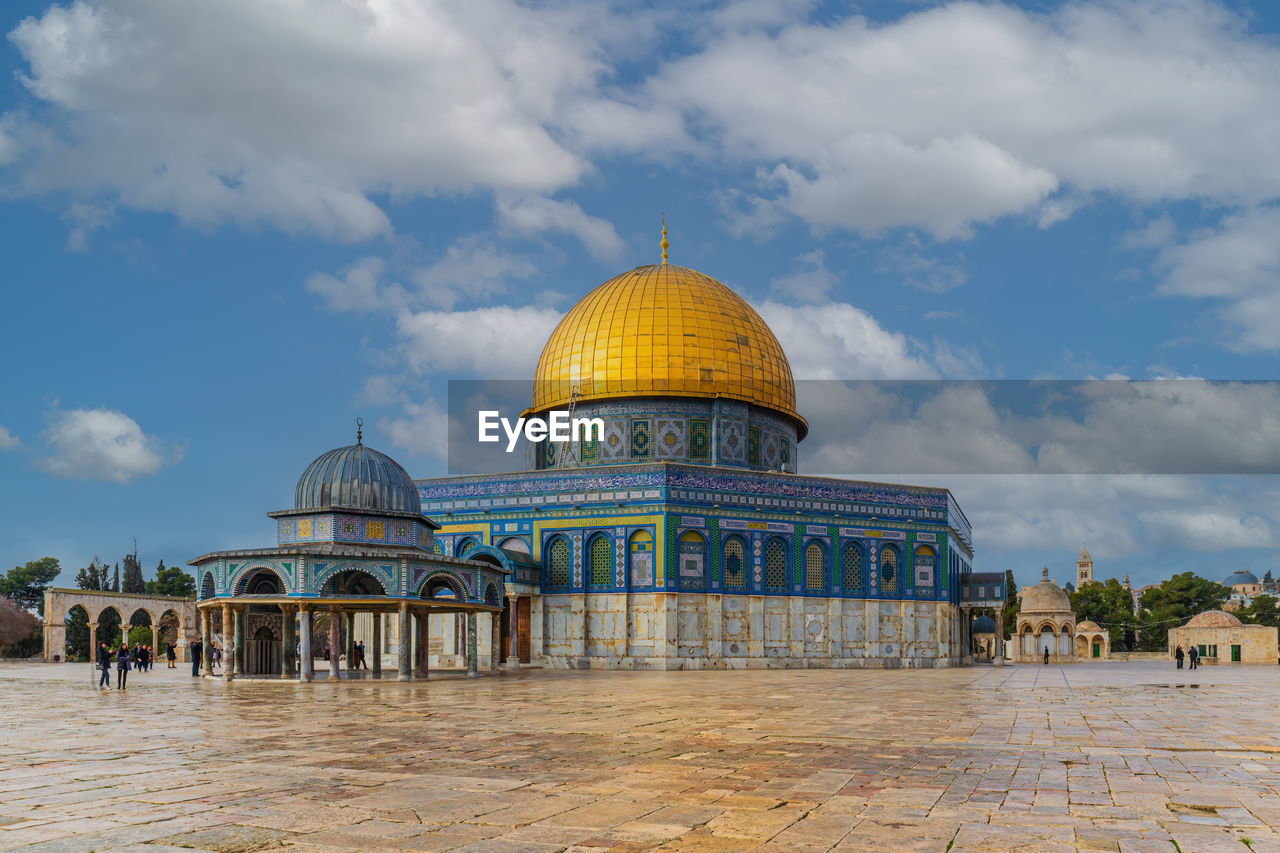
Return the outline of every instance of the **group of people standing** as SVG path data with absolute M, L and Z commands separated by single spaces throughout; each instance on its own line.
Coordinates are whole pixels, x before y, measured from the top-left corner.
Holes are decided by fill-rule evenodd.
M 105 641 L 100 643 L 96 652 L 96 666 L 102 672 L 97 687 L 110 689 L 110 671 L 113 660 L 116 666 L 117 676 L 117 689 L 122 690 L 127 689 L 127 675 L 133 669 L 143 672 L 151 671 L 157 654 L 150 646 L 138 643 L 131 649 L 126 642 L 121 642 L 118 648 L 111 648 Z M 164 655 L 167 662 L 167 668 L 175 668 L 177 655 L 175 644 L 169 641 L 165 646 Z
M 192 677 L 200 677 L 204 648 L 203 641 L 197 640 L 190 646 L 191 662 L 192 667 L 191 672 Z M 211 651 L 211 665 L 214 670 L 221 668 L 222 656 L 222 652 L 220 648 L 217 644 L 212 644 Z
M 1182 669 L 1184 664 L 1184 658 L 1188 663 L 1188 669 L 1197 669 L 1200 655 L 1198 649 L 1195 645 L 1191 645 L 1188 652 L 1184 652 L 1183 648 L 1179 645 L 1175 651 L 1176 669 Z

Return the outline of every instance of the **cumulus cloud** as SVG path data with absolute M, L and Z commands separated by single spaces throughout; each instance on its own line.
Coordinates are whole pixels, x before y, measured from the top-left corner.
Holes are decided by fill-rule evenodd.
M 567 233 L 579 239 L 593 257 L 607 261 L 616 260 L 622 253 L 624 244 L 609 221 L 586 214 L 577 203 L 541 197 L 526 197 L 517 199 L 498 199 L 497 210 L 500 226 L 515 234 L 527 236 L 552 231 Z
M 691 126 L 709 130 L 719 152 L 768 165 L 760 193 L 743 199 L 747 217 L 768 226 L 782 210 L 821 228 L 848 228 L 870 233 L 896 226 L 920 227 L 941 238 L 965 237 L 976 224 L 1011 214 L 1037 215 L 1043 226 L 1068 216 L 1094 193 L 1107 192 L 1140 202 L 1201 198 L 1225 204 L 1254 203 L 1280 196 L 1280 168 L 1272 142 L 1280 133 L 1280 48 L 1271 40 L 1250 32 L 1247 19 L 1209 0 L 1117 1 L 1105 3 L 1067 3 L 1045 14 L 996 3 L 951 2 L 877 25 L 861 17 L 780 25 L 777 15 L 760 17 L 761 26 L 726 26 L 698 51 L 666 64 L 648 84 L 658 100 L 681 107 Z
M 819 302 L 825 299 L 838 282 L 837 276 L 826 268 L 824 251 L 819 249 L 797 256 L 790 272 L 783 276 L 773 279 L 770 285 L 770 291 L 786 300 L 798 300 L 810 302 Z
M 317 272 L 307 277 L 304 284 L 308 290 L 322 297 L 327 307 L 334 311 L 346 311 L 367 312 L 380 307 L 381 299 L 378 287 L 385 265 L 384 261 L 377 257 L 368 257 L 359 260 L 344 269 L 339 277 L 327 273 Z
M 1227 329 L 1226 341 L 1234 348 L 1242 350 L 1273 350 L 1280 346 L 1280 207 L 1264 206 L 1226 217 L 1217 227 L 1198 231 L 1183 242 L 1163 248 L 1156 265 L 1165 275 L 1157 291 L 1163 295 L 1216 300 L 1221 304 L 1219 315 Z
M 846 303 L 829 303 L 817 305 L 795 305 L 770 301 L 755 306 L 781 343 L 797 379 L 877 379 L 933 378 L 939 375 L 919 346 L 903 334 L 886 330 L 867 312 Z
M 528 257 L 501 249 L 493 240 L 479 235 L 470 235 L 460 239 L 446 249 L 443 255 L 428 265 L 414 270 L 410 276 L 426 304 L 449 310 L 461 299 L 487 299 L 506 290 L 509 281 L 513 279 L 528 279 L 538 270 Z
M 409 457 L 429 457 L 443 459 L 447 456 L 449 428 L 448 413 L 431 396 L 420 402 L 405 401 L 397 416 L 380 418 L 377 426 L 387 437 L 393 447 L 404 451 Z
M 10 451 L 16 449 L 21 446 L 21 442 L 17 436 L 10 433 L 7 428 L 0 426 L 0 452 Z
M 44 436 L 46 453 L 36 461 L 43 470 L 58 477 L 81 480 L 104 480 L 124 483 L 136 477 L 155 473 L 166 464 L 175 464 L 182 459 L 183 451 L 168 445 L 156 437 L 144 433 L 136 421 L 122 412 L 105 408 L 56 411 Z
M 912 234 L 900 244 L 888 247 L 881 252 L 879 267 L 880 271 L 900 276 L 903 284 L 930 293 L 942 293 L 964 284 L 968 279 L 968 274 L 963 265 L 963 255 L 959 259 L 960 263 L 947 263 L 935 257 L 928 256 L 922 249 L 919 239 Z
M 464 311 L 401 311 L 397 318 L 397 329 L 404 357 L 412 370 L 419 373 L 451 371 L 462 377 L 518 378 L 528 375 L 550 333 L 562 316 L 559 311 L 531 306 L 523 307 L 493 306 Z
M 81 0 L 24 20 L 8 35 L 28 66 L 20 81 L 46 106 L 46 126 L 14 113 L 4 118 L 0 156 L 23 164 L 22 179 L 31 193 L 79 192 L 104 194 L 128 208 L 168 211 L 191 223 L 268 223 L 289 231 L 307 230 L 338 239 L 359 240 L 390 231 L 389 219 L 374 197 L 386 193 L 402 196 L 482 189 L 543 193 L 573 184 L 590 165 L 558 138 L 560 118 L 609 103 L 598 82 L 609 70 L 597 32 L 608 33 L 590 6 L 565 4 L 537 9 L 509 0 L 445 3 L 227 0 L 214 6 L 182 7 L 159 0 Z M 642 126 L 648 109 L 619 102 L 612 112 Z M 679 132 L 678 118 L 665 120 Z

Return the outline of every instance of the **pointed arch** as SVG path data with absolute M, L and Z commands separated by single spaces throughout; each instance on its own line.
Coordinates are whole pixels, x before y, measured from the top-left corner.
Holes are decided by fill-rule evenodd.
M 879 554 L 880 587 L 882 592 L 896 592 L 899 587 L 899 572 L 901 560 L 900 552 L 895 545 L 886 543 L 880 547 Z
M 705 591 L 707 587 L 707 541 L 700 532 L 690 529 L 680 535 L 677 541 L 678 561 L 678 588 L 687 591 Z
M 724 587 L 728 590 L 746 590 L 746 568 L 748 548 L 746 540 L 741 536 L 734 533 L 725 538 L 723 549 Z
M 628 547 L 629 571 L 630 583 L 632 587 L 651 587 L 654 583 L 654 555 L 653 538 L 647 530 L 640 529 L 634 532 L 629 539 Z
M 596 532 L 587 540 L 586 547 L 587 566 L 586 577 L 588 586 L 598 588 L 612 588 L 614 584 L 614 543 L 608 535 L 602 532 Z
M 572 550 L 567 537 L 562 534 L 555 534 L 544 546 L 544 572 L 545 586 L 550 589 L 565 589 L 570 587 L 572 582 Z
M 866 587 L 864 576 L 866 562 L 862 545 L 856 541 L 850 541 L 843 546 L 841 554 L 841 581 L 842 591 L 847 595 L 859 595 L 863 593 Z
M 828 553 L 826 543 L 819 539 L 810 539 L 806 544 L 804 550 L 804 588 L 807 593 L 825 592 L 827 588 L 827 577 Z
M 786 591 L 787 583 L 788 549 L 786 540 L 778 535 L 767 540 L 765 547 L 765 569 L 764 584 L 767 591 Z

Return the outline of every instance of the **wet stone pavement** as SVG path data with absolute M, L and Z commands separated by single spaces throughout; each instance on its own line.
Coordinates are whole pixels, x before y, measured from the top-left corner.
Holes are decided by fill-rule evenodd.
M 158 853 L 180 850 L 638 851 L 642 850 L 1057 851 L 1280 851 L 1280 667 L 1207 667 L 1193 673 L 1145 662 L 912 671 L 552 672 L 530 670 L 473 680 L 448 675 L 425 682 L 297 683 L 193 679 L 182 669 L 132 675 L 128 692 L 95 692 L 88 665 L 2 664 L 0 672 L 0 849 Z

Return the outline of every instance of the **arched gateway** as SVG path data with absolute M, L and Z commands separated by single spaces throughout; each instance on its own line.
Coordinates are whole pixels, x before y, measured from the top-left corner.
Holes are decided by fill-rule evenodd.
M 218 621 L 227 640 L 222 676 L 277 674 L 312 681 L 315 657 L 331 658 L 329 678 L 341 677 L 340 658 L 346 657 L 349 676 L 356 669 L 355 636 L 357 621 L 372 628 L 369 676 L 381 678 L 383 650 L 396 653 L 399 681 L 427 674 L 427 620 L 432 613 L 465 614 L 468 674 L 478 675 L 477 614 L 501 614 L 501 599 L 493 591 L 503 589 L 506 570 L 492 561 L 449 557 L 435 553 L 433 532 L 439 526 L 422 514 L 416 485 L 402 467 L 389 457 L 364 445 L 359 432 L 356 444 L 327 452 L 310 464 L 297 483 L 294 508 L 267 514 L 277 521 L 276 548 L 212 552 L 189 562 L 197 570 L 198 606 L 204 647 L 203 673 L 210 676 L 214 621 Z M 487 619 L 495 639 L 488 643 L 492 659 L 486 669 L 496 669 L 498 618 Z M 313 632 L 317 619 L 325 621 L 325 633 Z
M 161 622 L 165 613 L 172 612 L 177 620 L 175 645 L 180 660 L 186 660 L 186 651 L 196 639 L 196 613 L 195 600 L 187 598 L 60 588 L 50 588 L 45 591 L 44 659 L 48 661 L 66 660 L 66 635 L 65 620 L 70 612 L 79 606 L 88 617 L 90 660 L 97 643 L 97 630 L 100 617 L 110 609 L 118 613 L 127 632 L 130 616 L 140 610 L 149 615 L 152 634 L 152 648 L 162 654 Z

